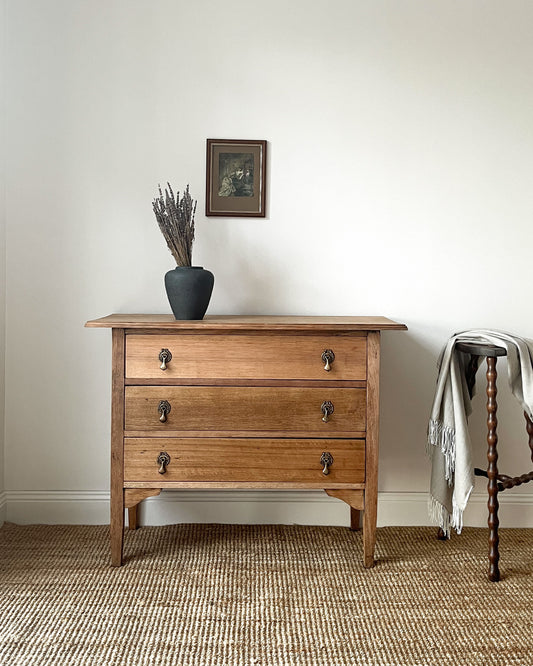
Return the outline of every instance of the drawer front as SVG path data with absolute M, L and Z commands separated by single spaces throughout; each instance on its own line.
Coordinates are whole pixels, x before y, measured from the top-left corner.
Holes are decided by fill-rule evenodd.
M 227 378 L 268 379 L 366 380 L 366 335 L 207 335 L 144 335 L 128 334 L 126 341 L 126 377 L 132 379 L 191 379 L 222 379 Z M 159 356 L 162 350 L 168 350 L 173 358 L 166 362 L 164 371 Z M 334 355 L 328 366 L 330 370 L 325 370 L 326 362 L 321 356 L 329 349 Z
M 366 426 L 366 390 L 358 388 L 240 387 L 206 386 L 165 387 L 131 386 L 126 388 L 125 411 L 125 429 L 131 431 L 190 431 L 237 432 L 242 431 L 303 433 L 307 436 L 331 437 L 355 431 L 364 433 Z M 326 402 L 332 403 L 333 411 L 324 423 L 322 405 Z M 163 417 L 161 401 L 168 403 Z
M 229 439 L 125 438 L 125 482 L 151 482 L 158 483 L 186 481 L 210 482 L 251 482 L 324 483 L 325 487 L 334 483 L 365 483 L 365 451 L 364 440 L 295 440 L 273 439 Z M 329 466 L 327 476 L 323 472 L 322 455 L 325 451 L 332 456 L 333 461 Z M 163 468 L 165 473 L 160 473 L 161 465 L 157 457 L 163 452 L 169 456 L 169 461 Z

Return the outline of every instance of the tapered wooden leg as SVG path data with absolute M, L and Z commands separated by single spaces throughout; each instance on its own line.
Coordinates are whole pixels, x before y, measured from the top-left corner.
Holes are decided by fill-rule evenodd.
M 377 515 L 377 497 L 374 499 L 365 493 L 365 509 L 363 517 L 363 553 L 364 565 L 366 568 L 370 568 L 374 566 L 374 555 L 376 539 Z
M 325 489 L 325 492 L 332 497 L 342 500 L 350 506 L 350 530 L 360 530 L 360 515 L 361 511 L 364 507 L 364 490 L 342 489 Z
M 356 531 L 360 530 L 361 513 L 360 510 L 355 509 L 352 507 L 350 507 L 350 528 L 352 531 Z
M 136 530 L 138 526 L 137 511 L 139 505 L 135 505 L 135 506 L 128 508 L 128 526 L 129 530 Z
M 139 514 L 138 509 L 141 501 L 149 497 L 156 496 L 161 493 L 161 488 L 128 488 L 124 490 L 124 505 L 127 510 L 128 508 L 128 525 L 130 530 L 136 530 L 139 525 Z
M 121 566 L 122 562 L 124 519 L 124 463 L 123 442 L 124 420 L 124 373 L 125 337 L 123 329 L 112 329 L 112 402 L 111 435 L 111 476 L 110 499 L 110 524 L 111 562 L 112 566 Z
M 376 538 L 377 514 L 378 476 L 379 413 L 379 383 L 380 361 L 380 331 L 370 331 L 367 338 L 367 418 L 366 441 L 366 461 L 363 522 L 363 564 L 367 568 L 374 566 L 374 554 Z
M 498 512 L 499 505 L 497 479 L 498 473 L 497 462 L 498 458 L 497 447 L 497 419 L 496 415 L 497 407 L 496 396 L 497 392 L 496 385 L 497 374 L 495 357 L 487 357 L 487 418 L 488 432 L 487 436 L 488 448 L 488 466 L 487 471 L 488 479 L 488 491 L 489 497 L 488 504 L 489 516 L 488 520 L 489 534 L 489 580 L 495 582 L 500 580 L 499 561 L 499 540 L 498 529 L 499 525 Z
M 111 565 L 119 567 L 122 563 L 123 539 L 124 529 L 124 510 L 123 491 L 121 491 L 119 496 L 111 496 L 111 510 L 110 531 L 111 553 Z

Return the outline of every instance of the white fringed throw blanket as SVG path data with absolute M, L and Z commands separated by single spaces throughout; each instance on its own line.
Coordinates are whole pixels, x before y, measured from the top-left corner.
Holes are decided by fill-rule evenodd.
M 466 380 L 466 368 L 470 355 L 454 350 L 457 342 L 490 343 L 506 349 L 507 353 L 508 380 L 512 392 L 528 415 L 533 419 L 533 342 L 504 332 L 480 329 L 462 332 L 452 336 L 442 351 L 438 362 L 439 372 L 435 397 L 428 429 L 428 453 L 432 462 L 430 493 L 430 517 L 448 535 L 451 526 L 460 534 L 463 524 L 463 513 L 474 485 L 474 474 L 471 456 L 471 442 L 468 431 L 467 422 L 472 410 Z

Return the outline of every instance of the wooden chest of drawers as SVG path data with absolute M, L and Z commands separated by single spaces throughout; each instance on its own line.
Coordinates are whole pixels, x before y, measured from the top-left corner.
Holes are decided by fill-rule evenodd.
M 111 541 L 112 565 L 121 566 L 125 508 L 129 509 L 129 528 L 136 527 L 138 502 L 167 488 L 278 488 L 321 489 L 351 505 L 352 529 L 359 528 L 359 510 L 363 510 L 364 565 L 373 565 L 377 509 L 380 331 L 406 327 L 383 317 L 326 317 L 212 316 L 200 321 L 177 321 L 166 315 L 112 315 L 86 323 L 86 327 L 112 327 L 113 341 L 111 467 Z

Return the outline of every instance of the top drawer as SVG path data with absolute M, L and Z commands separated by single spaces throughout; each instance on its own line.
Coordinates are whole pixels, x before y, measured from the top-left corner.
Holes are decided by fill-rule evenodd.
M 126 378 L 141 379 L 217 379 L 232 378 L 257 379 L 360 380 L 366 380 L 366 334 L 334 335 L 288 335 L 190 334 L 148 335 L 128 334 L 126 338 Z M 169 351 L 172 358 L 163 364 L 159 357 Z M 326 356 L 334 360 L 327 362 Z

